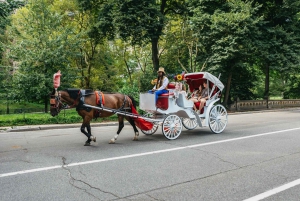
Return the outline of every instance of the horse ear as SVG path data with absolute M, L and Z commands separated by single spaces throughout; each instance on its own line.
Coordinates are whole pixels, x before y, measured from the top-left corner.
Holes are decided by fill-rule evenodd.
M 55 89 L 53 89 L 51 93 L 50 91 L 48 94 L 49 98 L 52 94 L 53 96 L 55 92 Z

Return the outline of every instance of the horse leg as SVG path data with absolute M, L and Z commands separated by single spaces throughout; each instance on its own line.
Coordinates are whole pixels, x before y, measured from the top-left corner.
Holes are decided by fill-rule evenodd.
M 135 134 L 134 139 L 133 137 L 133 141 L 138 141 L 138 139 L 139 133 L 137 128 L 136 127 L 135 122 L 134 124 L 134 119 L 130 118 L 131 117 L 126 117 L 127 121 L 130 123 L 134 130 Z
M 109 143 L 110 144 L 114 144 L 117 139 L 119 135 L 119 134 L 123 128 L 124 126 L 124 116 L 120 115 L 118 115 L 119 126 L 118 129 L 117 133 L 114 137 L 114 138 L 111 139 Z
M 84 118 L 84 120 L 81 126 L 81 132 L 87 136 L 88 140 L 86 141 L 84 146 L 90 146 L 90 142 L 92 141 L 96 142 L 96 137 L 94 137 L 91 133 L 90 119 Z M 86 131 L 85 129 L 86 127 Z

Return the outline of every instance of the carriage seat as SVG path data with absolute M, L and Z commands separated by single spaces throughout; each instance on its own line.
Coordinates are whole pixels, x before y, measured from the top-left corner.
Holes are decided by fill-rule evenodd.
M 164 96 L 174 95 L 175 85 L 175 83 L 169 83 L 167 87 L 167 88 L 169 91 L 170 92 L 159 95 L 159 98 L 161 96 L 166 97 Z
M 168 102 L 169 97 L 174 95 L 173 89 L 174 91 L 175 89 L 175 83 L 169 83 L 167 87 L 169 90 L 169 92 L 167 93 L 162 94 L 158 96 L 158 101 L 157 99 L 156 107 L 161 109 L 163 110 L 167 110 L 169 105 L 168 104 L 169 100 Z
M 197 109 L 199 110 L 200 102 L 195 102 L 197 103 L 194 103 Z M 205 106 L 201 109 L 200 113 L 201 115 L 204 111 L 204 108 L 207 104 L 207 102 L 203 105 Z
M 188 108 L 192 108 L 194 103 L 192 102 L 194 101 L 187 100 L 185 96 L 181 93 L 179 93 L 179 95 L 176 101 L 176 102 L 179 107 Z

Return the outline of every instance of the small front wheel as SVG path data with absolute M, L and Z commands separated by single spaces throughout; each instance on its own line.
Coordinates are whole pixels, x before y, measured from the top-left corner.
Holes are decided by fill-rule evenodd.
M 157 123 L 153 123 L 153 126 L 151 130 L 141 130 L 143 134 L 144 133 L 146 135 L 150 135 L 154 134 L 157 130 L 159 125 Z M 144 115 L 142 115 L 144 116 L 142 117 L 153 118 L 153 114 L 152 113 L 148 113 Z
M 189 130 L 192 130 L 196 128 L 198 124 L 198 123 L 196 118 L 192 119 L 188 118 L 182 118 L 182 123 L 185 128 Z
M 162 126 L 162 131 L 164 135 L 167 139 L 172 140 L 176 139 L 180 136 L 182 129 L 182 123 L 181 118 L 176 115 L 168 115 L 164 120 Z
M 223 106 L 219 104 L 214 106 L 213 106 L 211 110 L 210 109 L 209 118 L 209 126 L 212 132 L 217 133 L 221 133 L 225 128 L 227 124 L 227 112 L 224 106 Z

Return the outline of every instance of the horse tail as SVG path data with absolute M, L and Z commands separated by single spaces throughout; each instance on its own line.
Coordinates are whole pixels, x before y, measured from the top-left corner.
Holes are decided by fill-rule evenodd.
M 134 108 L 136 109 L 136 102 L 134 98 L 132 96 L 128 95 L 128 96 L 130 99 Z

